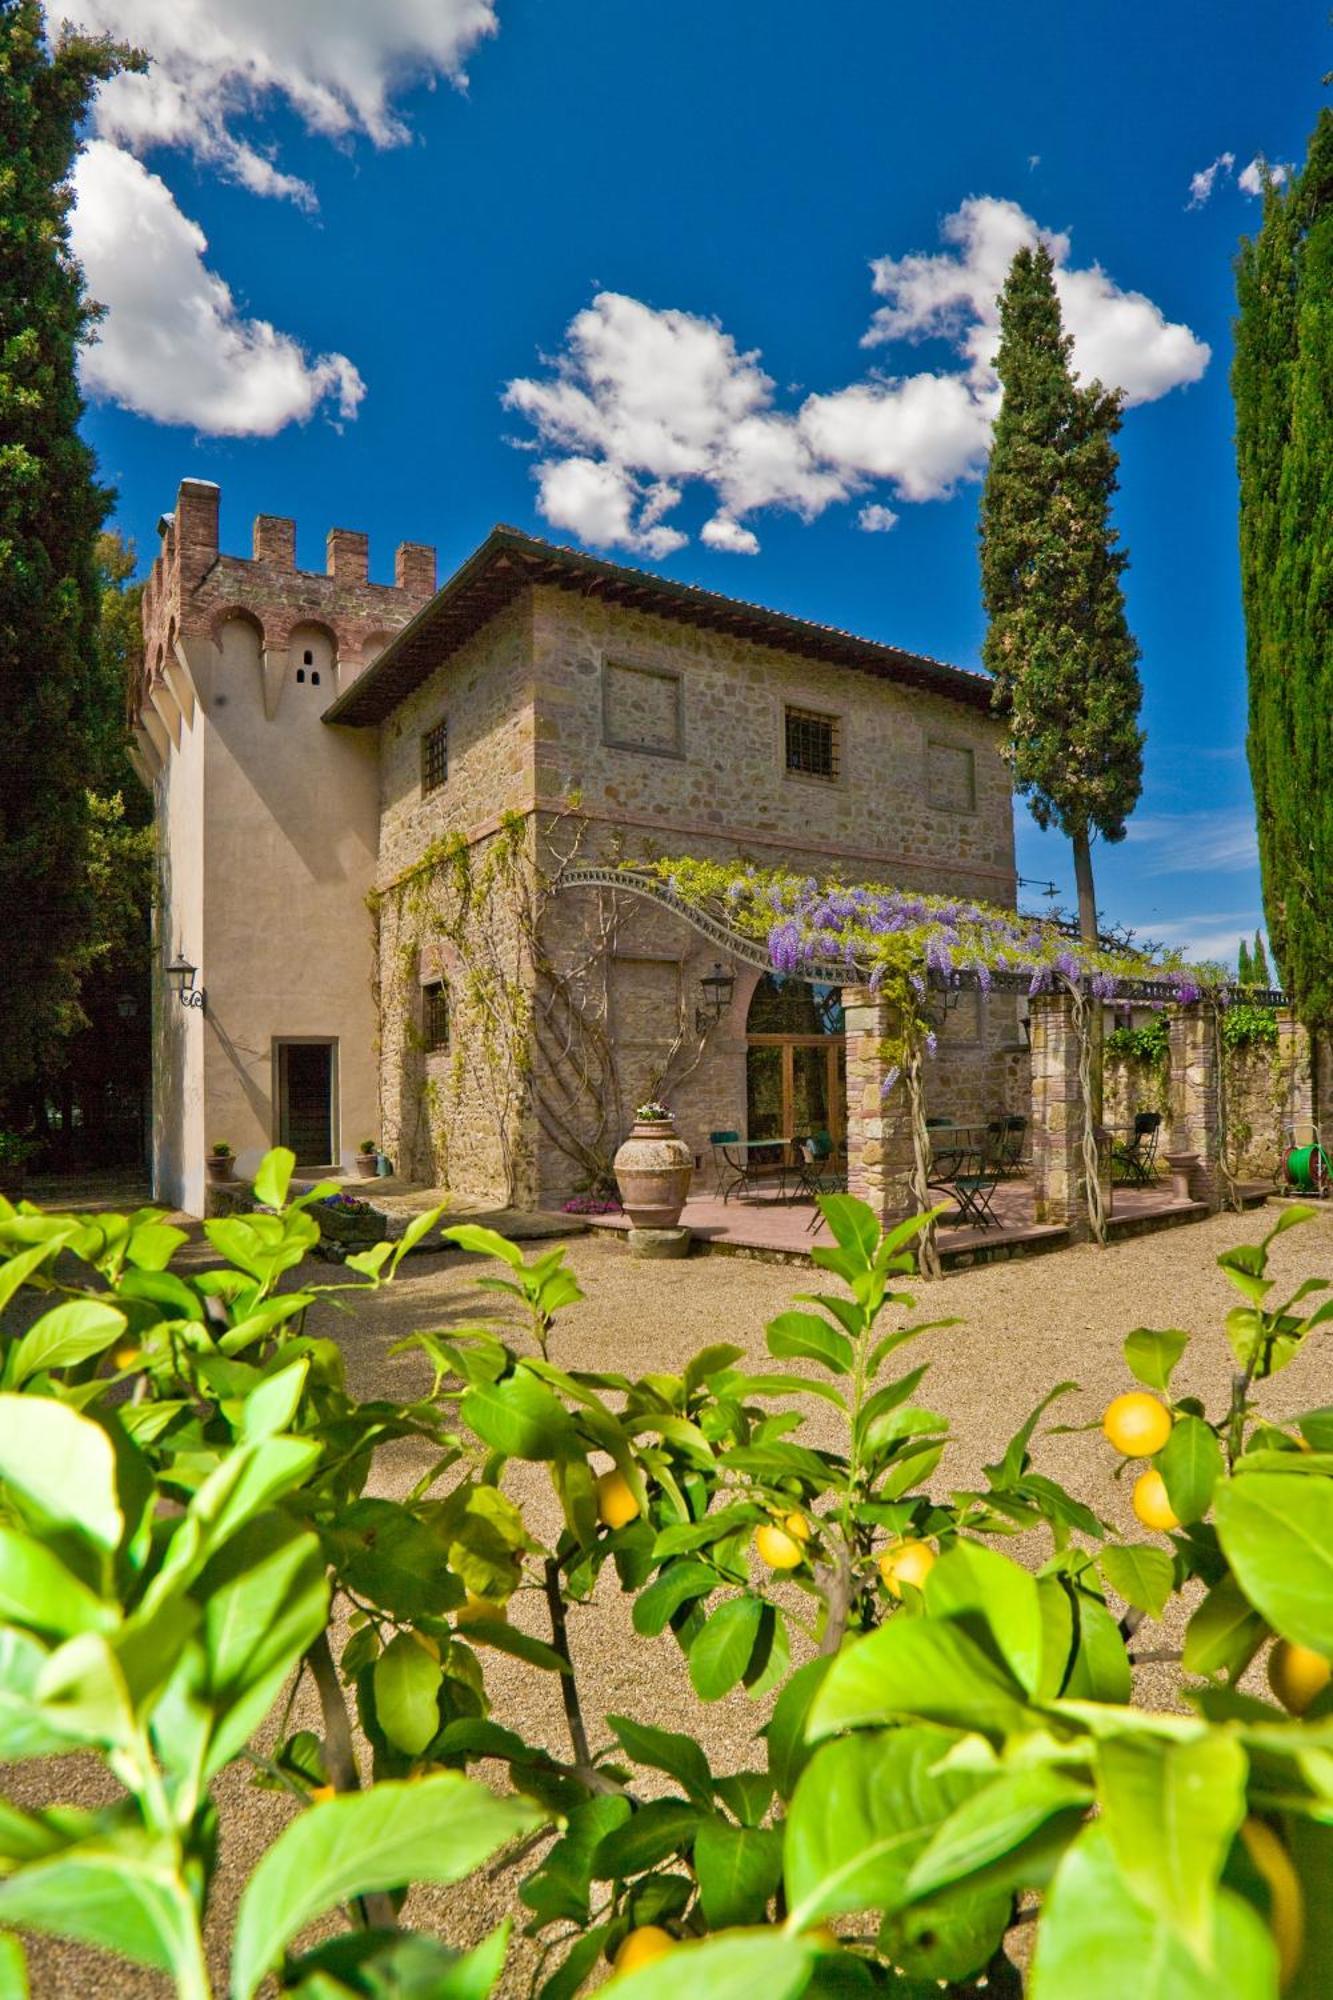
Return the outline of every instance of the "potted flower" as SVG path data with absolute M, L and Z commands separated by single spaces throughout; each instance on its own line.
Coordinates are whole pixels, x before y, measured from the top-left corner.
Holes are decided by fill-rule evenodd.
M 360 1143 L 354 1161 L 355 1172 L 358 1176 L 366 1178 L 375 1176 L 378 1170 L 378 1143 L 372 1138 L 365 1138 Z
M 668 1108 L 654 1100 L 637 1107 L 630 1134 L 618 1150 L 613 1165 L 623 1207 L 635 1230 L 675 1230 L 689 1191 L 693 1168 L 692 1153 L 676 1131 L 673 1115 Z
M 234 1179 L 235 1157 L 229 1143 L 224 1141 L 213 1143 L 205 1163 L 209 1180 L 215 1184 L 229 1182 Z
M 10 1197 L 21 1194 L 24 1186 L 26 1162 L 33 1149 L 33 1142 L 20 1134 L 10 1130 L 0 1129 L 0 1194 Z

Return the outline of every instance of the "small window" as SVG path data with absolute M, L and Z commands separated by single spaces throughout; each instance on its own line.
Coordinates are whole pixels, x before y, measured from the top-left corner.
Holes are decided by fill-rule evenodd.
M 305 673 L 304 668 L 297 668 L 295 680 L 299 683 L 304 683 L 305 679 Z
M 425 1048 L 430 1053 L 449 1048 L 450 1030 L 449 998 L 447 985 L 441 980 L 422 987 L 423 1033 Z
M 421 740 L 422 756 L 422 791 L 424 795 L 444 785 L 448 776 L 448 726 L 446 720 L 442 720 L 423 735 Z
M 318 685 L 320 682 L 320 674 L 317 669 L 311 671 L 310 680 L 312 685 Z
M 836 717 L 789 706 L 785 712 L 785 758 L 787 771 L 833 781 L 838 775 L 838 721 Z
M 305 665 L 309 666 L 313 665 L 313 652 L 308 649 L 303 652 L 303 660 Z

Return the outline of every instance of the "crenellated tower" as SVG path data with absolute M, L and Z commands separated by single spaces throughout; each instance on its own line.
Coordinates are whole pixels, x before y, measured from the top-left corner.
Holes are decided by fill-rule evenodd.
M 133 719 L 138 773 L 156 794 L 159 857 L 154 1145 L 157 1194 L 196 1214 L 204 1211 L 205 1153 L 216 1142 L 231 1144 L 243 1173 L 276 1141 L 332 1168 L 348 1162 L 362 1137 L 378 1137 L 372 941 L 366 899 L 374 878 L 379 826 L 378 733 L 332 728 L 322 719 L 334 700 L 435 593 L 435 549 L 413 542 L 397 547 L 392 586 L 370 581 L 368 536 L 346 529 L 330 530 L 323 573 L 297 568 L 295 521 L 267 514 L 255 518 L 251 557 L 228 556 L 219 547 L 220 488 L 188 478 L 160 525 L 161 545 L 143 596 L 144 659 Z M 165 965 L 179 954 L 195 967 L 205 1004 L 186 1007 L 166 982 Z

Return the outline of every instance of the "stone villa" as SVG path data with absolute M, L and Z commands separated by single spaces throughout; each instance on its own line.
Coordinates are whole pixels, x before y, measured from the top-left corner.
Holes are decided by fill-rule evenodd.
M 412 1179 L 527 1204 L 554 1204 L 603 1175 L 638 1100 L 664 1095 L 706 1175 L 712 1131 L 760 1136 L 846 1129 L 846 1027 L 838 993 L 724 963 L 722 988 L 704 989 L 719 949 L 669 910 L 607 885 L 558 886 L 560 867 L 687 854 L 1013 903 L 1016 889 L 1010 786 L 984 676 L 497 527 L 437 592 L 434 549 L 403 543 L 391 585 L 369 582 L 366 536 L 332 530 L 325 574 L 297 569 L 292 521 L 259 516 L 249 559 L 220 553 L 218 487 L 184 480 L 144 596 L 145 653 L 137 732 L 140 775 L 155 789 L 160 835 L 154 1132 L 156 1195 L 196 1214 L 204 1210 L 205 1152 L 225 1140 L 245 1174 L 272 1143 L 291 1144 L 303 1169 L 344 1169 L 369 1137 Z M 931 1108 L 964 1120 L 1028 1106 L 1028 1061 L 1013 995 L 971 993 L 948 1015 L 931 1081 Z

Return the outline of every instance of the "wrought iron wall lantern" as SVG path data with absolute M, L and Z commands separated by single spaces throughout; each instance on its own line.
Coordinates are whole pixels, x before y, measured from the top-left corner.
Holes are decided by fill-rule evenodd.
M 696 1031 L 705 1033 L 720 1022 L 730 1007 L 735 987 L 735 974 L 718 961 L 713 964 L 712 971 L 702 976 L 700 983 L 704 996 L 704 1005 L 696 1009 Z
M 183 951 L 178 951 L 177 956 L 166 966 L 166 976 L 169 988 L 175 992 L 184 1007 L 202 1009 L 205 1005 L 205 989 L 195 986 L 197 968 L 185 958 Z

